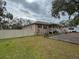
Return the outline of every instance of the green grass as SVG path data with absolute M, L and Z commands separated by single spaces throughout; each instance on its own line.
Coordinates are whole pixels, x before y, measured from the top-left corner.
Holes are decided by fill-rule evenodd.
M 21 38 L 8 39 L 4 40 L 0 40 L 0 59 L 79 59 L 79 45 L 77 45 L 65 42 L 54 40 L 45 38 L 41 36 L 35 36 L 31 37 L 27 37 Z

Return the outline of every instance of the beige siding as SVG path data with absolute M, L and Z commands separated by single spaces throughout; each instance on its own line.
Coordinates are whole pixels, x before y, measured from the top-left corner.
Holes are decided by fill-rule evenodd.
M 36 32 L 35 25 L 30 25 L 23 28 L 23 30 L 25 30 L 29 32 Z

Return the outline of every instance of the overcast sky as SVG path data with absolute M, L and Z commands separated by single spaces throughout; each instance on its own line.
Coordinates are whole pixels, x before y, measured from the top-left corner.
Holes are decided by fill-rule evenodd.
M 6 0 L 7 2 L 7 6 L 6 6 L 8 11 L 12 13 L 14 16 L 15 17 L 27 18 L 25 17 L 31 18 L 35 20 L 39 20 L 37 19 L 42 20 L 43 20 L 51 22 L 55 22 L 56 23 L 62 20 L 68 19 L 66 18 L 68 17 L 63 17 L 59 20 L 60 19 L 56 19 L 51 16 L 51 11 L 50 13 L 51 9 L 51 4 L 52 0 Z

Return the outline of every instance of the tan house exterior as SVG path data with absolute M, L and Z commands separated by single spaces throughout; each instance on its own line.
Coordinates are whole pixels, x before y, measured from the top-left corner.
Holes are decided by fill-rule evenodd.
M 57 29 L 62 29 L 62 27 L 56 24 L 50 24 L 46 22 L 38 21 L 37 21 L 33 23 L 25 26 L 23 29 L 28 31 L 33 32 L 38 35 L 41 35 L 47 33 L 52 32 Z

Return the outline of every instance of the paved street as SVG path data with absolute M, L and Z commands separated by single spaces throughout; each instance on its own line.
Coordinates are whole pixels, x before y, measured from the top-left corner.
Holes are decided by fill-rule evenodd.
M 74 43 L 79 44 L 79 33 L 70 33 L 66 34 L 63 34 L 55 36 L 53 37 L 59 40 L 61 40 Z

